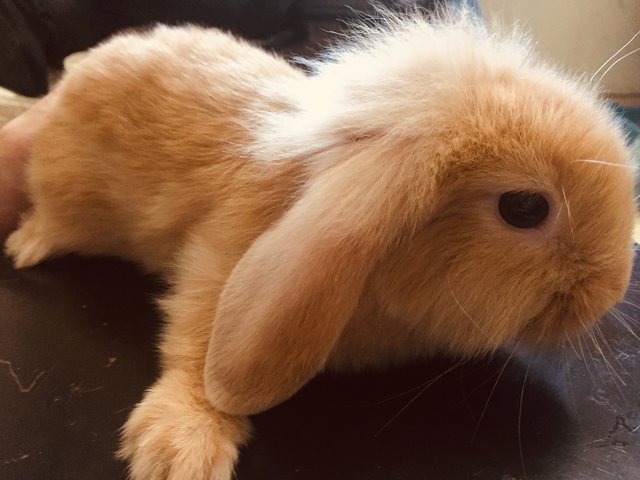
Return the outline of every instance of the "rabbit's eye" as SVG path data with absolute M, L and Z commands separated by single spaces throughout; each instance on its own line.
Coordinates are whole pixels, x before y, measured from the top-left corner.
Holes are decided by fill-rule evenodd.
M 502 194 L 499 199 L 498 207 L 500 215 L 506 222 L 515 227 L 525 229 L 535 228 L 543 223 L 547 217 L 549 212 L 549 205 L 544 195 L 538 192 L 524 191 L 510 191 Z

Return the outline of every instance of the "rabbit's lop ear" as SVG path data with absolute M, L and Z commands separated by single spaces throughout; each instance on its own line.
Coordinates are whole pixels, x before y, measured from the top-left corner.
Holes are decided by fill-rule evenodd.
M 415 211 L 410 192 L 415 195 L 416 173 L 404 171 L 402 160 L 389 153 L 360 148 L 359 153 L 346 156 L 314 176 L 299 199 L 279 221 L 255 241 L 236 266 L 222 292 L 212 331 L 205 367 L 205 392 L 214 407 L 231 414 L 252 414 L 266 409 L 290 397 L 322 368 L 347 322 L 353 314 L 370 271 L 408 223 L 407 212 Z M 427 183 L 422 183 L 418 197 L 427 198 Z

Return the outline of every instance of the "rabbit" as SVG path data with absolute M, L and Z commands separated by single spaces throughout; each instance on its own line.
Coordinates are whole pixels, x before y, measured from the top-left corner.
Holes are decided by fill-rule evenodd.
M 418 12 L 386 16 L 380 25 L 361 27 L 350 41 L 310 64 L 311 74 L 227 33 L 193 26 L 158 26 L 146 32 L 126 32 L 93 49 L 57 86 L 47 125 L 36 137 L 27 172 L 31 206 L 4 245 L 16 268 L 30 267 L 50 257 L 70 253 L 122 256 L 167 279 L 171 290 L 159 301 L 167 322 L 160 343 L 162 375 L 135 408 L 123 429 L 120 456 L 129 461 L 132 479 L 228 479 L 250 432 L 249 416 L 283 402 L 323 369 L 354 370 L 387 366 L 443 351 L 463 358 L 490 352 L 509 340 L 540 348 L 584 331 L 623 296 L 630 277 L 634 210 L 632 168 L 620 127 L 594 86 L 561 72 L 538 59 L 525 36 L 509 29 L 492 31 L 465 10 L 429 17 Z

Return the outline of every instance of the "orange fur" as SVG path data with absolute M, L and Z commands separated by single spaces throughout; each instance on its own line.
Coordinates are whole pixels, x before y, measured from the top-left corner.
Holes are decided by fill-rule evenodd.
M 62 83 L 48 125 L 37 138 L 27 175 L 33 207 L 5 246 L 20 268 L 64 252 L 121 255 L 165 276 L 174 286 L 161 304 L 168 319 L 161 346 L 164 374 L 136 408 L 124 429 L 122 455 L 130 461 L 133 478 L 230 478 L 238 446 L 249 437 L 246 416 L 286 399 L 323 368 L 361 368 L 398 362 L 440 350 L 466 356 L 493 350 L 507 339 L 522 339 L 536 344 L 562 340 L 564 335 L 588 327 L 623 295 L 630 274 L 634 184 L 621 132 L 593 90 L 540 64 L 517 36 L 490 34 L 464 14 L 429 23 L 420 17 L 388 18 L 385 27 L 317 64 L 309 78 L 277 58 L 213 29 L 159 27 L 150 33 L 121 35 L 94 50 Z M 550 218 L 541 229 L 519 230 L 503 222 L 496 211 L 499 194 L 521 188 L 546 191 L 551 207 Z M 580 162 L 586 159 L 604 160 L 615 165 Z

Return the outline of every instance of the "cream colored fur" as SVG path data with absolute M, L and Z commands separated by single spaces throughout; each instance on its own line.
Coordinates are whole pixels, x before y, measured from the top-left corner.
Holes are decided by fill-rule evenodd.
M 137 406 L 123 430 L 122 456 L 130 460 L 133 479 L 230 479 L 239 446 L 249 438 L 247 416 L 287 399 L 324 367 L 361 368 L 404 361 L 439 350 L 466 356 L 494 350 L 505 340 L 551 343 L 588 327 L 623 295 L 630 274 L 633 213 L 633 182 L 622 135 L 594 90 L 539 63 L 517 34 L 491 34 L 465 14 L 445 16 L 431 24 L 420 17 L 388 18 L 383 29 L 360 32 L 365 37 L 315 65 L 315 73 L 308 77 L 282 60 L 216 30 L 159 27 L 148 33 L 122 35 L 97 48 L 61 81 L 48 125 L 37 138 L 27 174 L 33 207 L 5 245 L 19 269 L 66 252 L 118 255 L 166 277 L 173 287 L 161 303 L 167 322 L 161 344 L 163 375 Z M 545 191 L 552 209 L 543 227 L 525 231 L 510 226 L 496 213 L 499 194 L 519 189 Z

